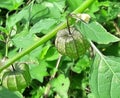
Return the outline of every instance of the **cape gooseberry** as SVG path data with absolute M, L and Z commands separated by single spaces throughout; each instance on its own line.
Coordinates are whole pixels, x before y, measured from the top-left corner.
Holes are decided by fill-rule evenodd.
M 19 64 L 21 65 L 16 65 L 14 66 L 14 70 L 10 69 L 10 68 L 4 71 L 2 78 L 2 86 L 10 90 L 15 91 L 20 91 L 29 85 L 30 81 L 31 81 L 31 77 L 29 72 L 29 68 L 27 64 Z
M 71 58 L 77 59 L 78 57 L 83 55 L 85 54 L 87 49 L 89 48 L 89 44 L 87 40 L 83 37 L 81 33 L 74 28 L 73 27 L 68 30 L 67 28 L 66 28 L 59 31 L 58 31 L 55 42 L 55 45 L 58 50 L 59 53 L 63 55 L 69 56 Z

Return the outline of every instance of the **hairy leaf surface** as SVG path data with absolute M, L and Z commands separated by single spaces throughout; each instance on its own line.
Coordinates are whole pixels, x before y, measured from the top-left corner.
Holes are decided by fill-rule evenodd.
M 120 58 L 118 57 L 103 57 L 105 56 L 100 57 L 99 55 L 96 55 L 93 65 L 91 76 L 90 83 L 91 89 L 95 96 L 95 98 L 120 98 L 120 92 L 119 94 L 120 88 Z

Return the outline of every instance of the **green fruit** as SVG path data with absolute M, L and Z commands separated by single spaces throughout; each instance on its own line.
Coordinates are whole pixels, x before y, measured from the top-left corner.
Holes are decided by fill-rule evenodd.
M 10 90 L 15 91 L 20 91 L 29 85 L 30 81 L 31 81 L 31 77 L 29 72 L 29 68 L 27 64 L 22 64 L 20 65 L 16 65 L 14 68 L 14 70 L 11 70 L 9 69 L 5 71 L 2 77 L 2 86 Z
M 74 58 L 76 59 L 80 56 L 84 55 L 85 54 L 87 49 L 89 48 L 89 44 L 87 40 L 80 34 L 81 33 L 76 30 L 74 29 L 76 28 L 70 28 L 71 33 L 67 30 L 69 29 L 64 29 L 59 31 L 57 34 L 56 40 L 55 41 L 55 45 L 57 48 L 59 53 L 63 54 L 61 55 L 66 55 L 70 57 L 70 58 Z

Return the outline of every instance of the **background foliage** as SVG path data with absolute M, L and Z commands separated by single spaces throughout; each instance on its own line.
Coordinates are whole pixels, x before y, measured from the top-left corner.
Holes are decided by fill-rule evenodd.
M 1 86 L 0 87 L 0 98 L 23 98 L 23 96 L 26 98 L 71 98 L 120 98 L 120 93 L 119 95 L 120 87 L 120 41 L 120 37 L 119 39 L 120 33 L 120 4 L 119 0 L 95 0 L 88 8 L 83 11 L 91 16 L 91 21 L 87 24 L 83 22 L 73 23 L 73 24 L 89 41 L 91 46 L 91 50 L 92 51 L 88 50 L 85 55 L 81 56 L 79 59 L 75 60 L 63 55 L 60 61 L 59 66 L 56 70 L 57 61 L 60 56 L 54 44 L 55 38 L 54 36 L 49 40 L 25 55 L 20 58 L 17 62 L 24 62 L 28 64 L 30 69 L 30 73 L 32 78 L 32 80 L 29 86 L 25 88 L 20 92 L 17 91 L 15 92 L 10 91 Z M 1 61 L 0 63 L 0 67 L 4 66 L 3 61 L 3 57 L 8 57 L 8 59 L 16 56 L 16 54 L 20 53 L 30 47 L 39 40 L 55 28 L 60 24 L 66 21 L 66 16 L 80 6 L 85 0 L 31 0 L 0 0 L 0 57 Z M 55 77 L 51 78 L 55 72 L 56 73 Z M 45 90 L 50 87 L 50 90 Z M 47 97 L 44 96 L 47 92 Z

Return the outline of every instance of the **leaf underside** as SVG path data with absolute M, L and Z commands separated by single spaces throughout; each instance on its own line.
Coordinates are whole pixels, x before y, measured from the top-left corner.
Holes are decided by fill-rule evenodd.
M 120 88 L 120 58 L 114 57 L 101 57 L 98 55 L 96 55 L 94 62 L 92 67 L 93 67 L 92 69 L 90 83 L 91 88 L 92 92 L 93 93 L 94 93 L 95 98 L 120 98 L 120 92 L 119 94 Z

